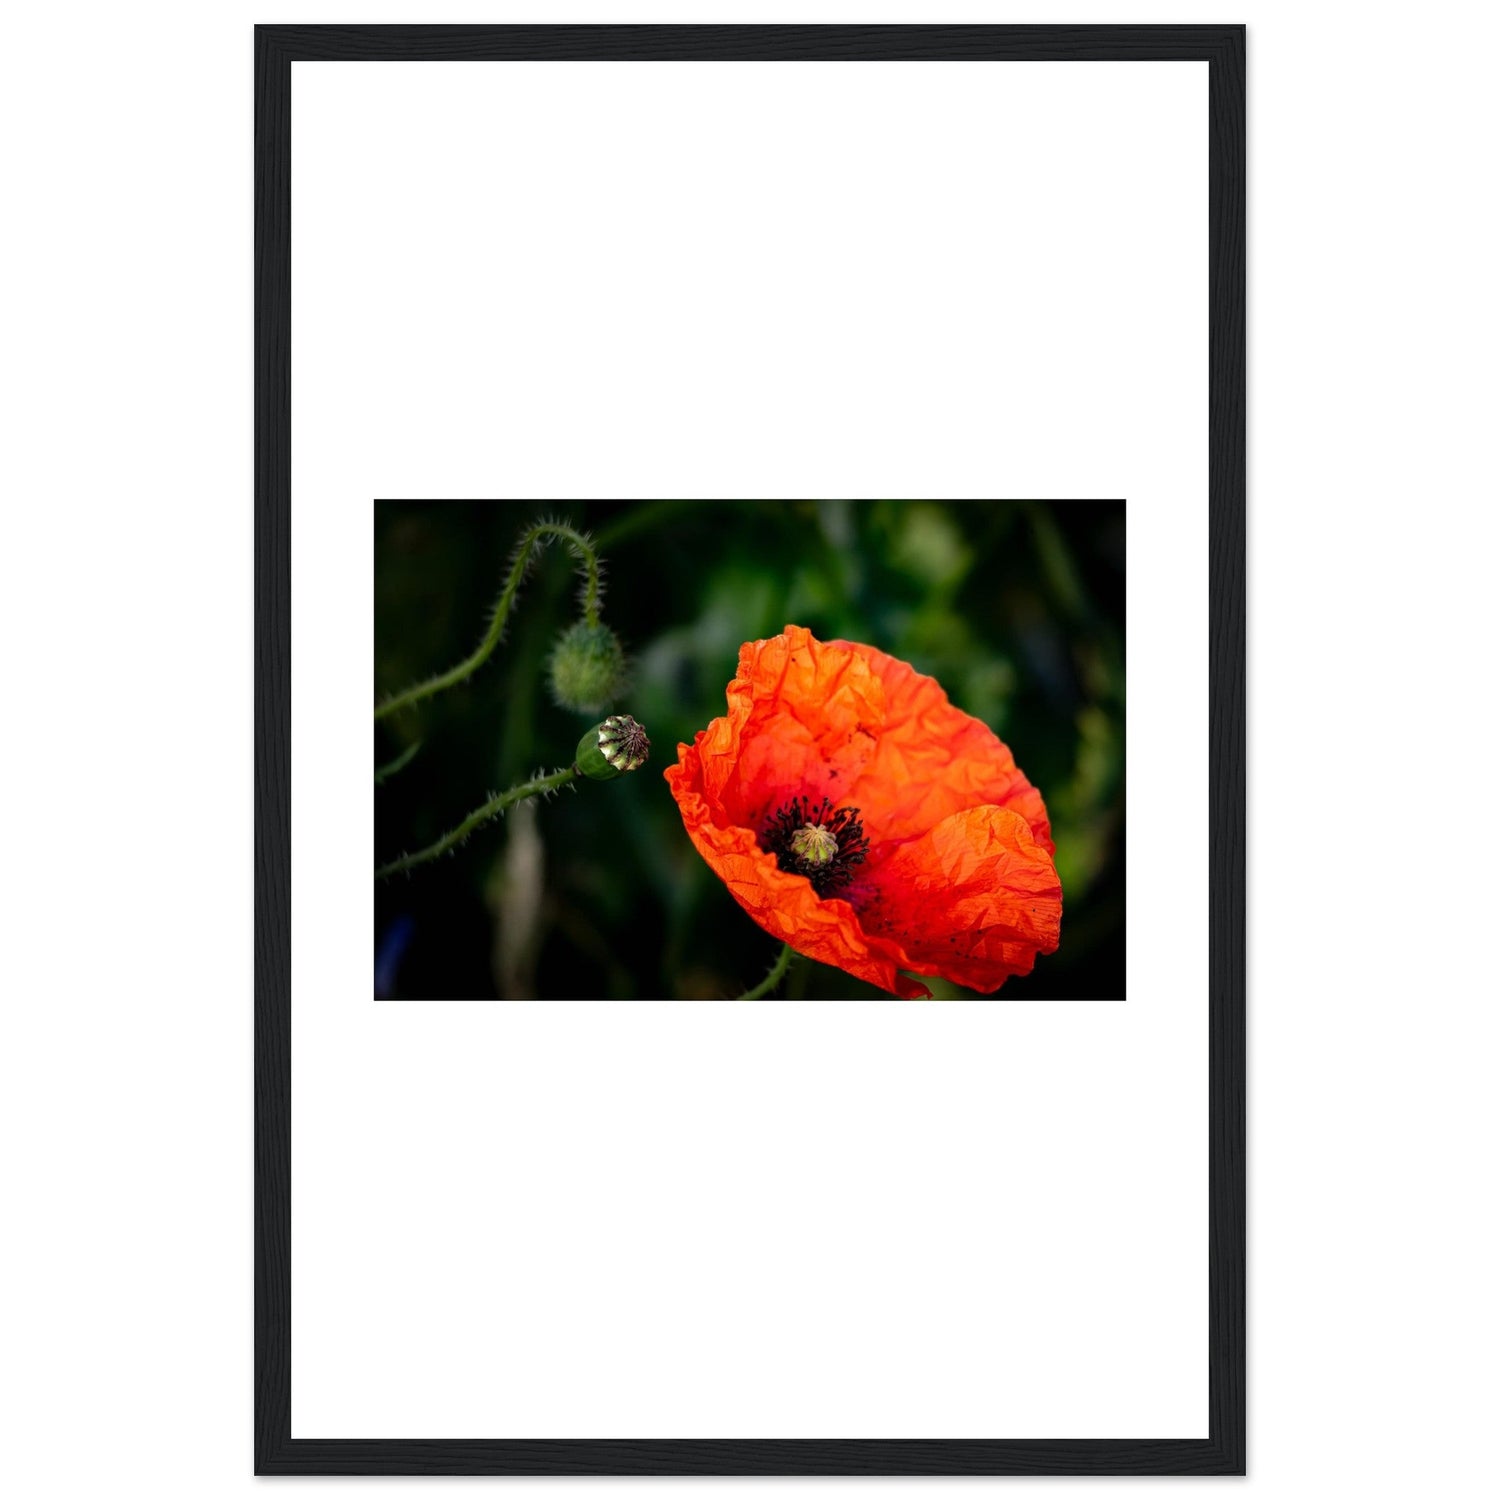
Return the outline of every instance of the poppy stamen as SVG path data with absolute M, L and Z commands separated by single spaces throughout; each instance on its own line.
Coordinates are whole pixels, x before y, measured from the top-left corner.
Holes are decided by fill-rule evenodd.
M 853 879 L 854 867 L 865 861 L 869 846 L 858 807 L 836 808 L 826 796 L 816 805 L 806 796 L 798 796 L 779 809 L 771 819 L 760 840 L 760 848 L 775 855 L 780 870 L 807 876 L 819 896 L 824 898 L 844 888 Z

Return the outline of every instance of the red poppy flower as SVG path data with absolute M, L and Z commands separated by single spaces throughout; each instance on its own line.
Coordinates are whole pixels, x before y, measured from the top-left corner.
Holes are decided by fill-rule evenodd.
M 1036 954 L 1056 951 L 1062 900 L 1047 814 L 1040 794 L 1017 768 L 1011 752 L 988 727 L 952 705 L 938 682 L 872 647 L 843 641 L 819 642 L 805 628 L 788 625 L 781 636 L 742 645 L 736 676 L 727 687 L 728 712 L 678 749 L 678 764 L 665 772 L 691 841 L 744 909 L 761 927 L 799 952 L 910 999 L 931 993 L 899 970 L 944 977 L 978 992 L 993 993 L 1011 975 L 1031 972 Z

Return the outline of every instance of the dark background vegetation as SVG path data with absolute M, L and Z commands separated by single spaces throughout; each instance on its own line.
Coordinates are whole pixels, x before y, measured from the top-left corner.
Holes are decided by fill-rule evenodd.
M 492 502 L 378 502 L 375 508 L 376 698 L 462 659 L 477 642 L 521 531 L 546 515 L 592 531 L 607 567 L 603 619 L 621 636 L 632 661 L 632 682 L 614 707 L 644 723 L 654 746 L 646 769 L 529 804 L 479 831 L 457 853 L 376 886 L 376 995 L 392 998 L 728 998 L 761 979 L 780 947 L 745 915 L 690 844 L 662 775 L 677 747 L 722 712 L 740 644 L 800 623 L 820 637 L 864 640 L 937 677 L 955 703 L 994 728 L 1047 800 L 1065 901 L 1060 950 L 999 990 L 998 1000 L 1124 998 L 1125 515 L 1123 502 L 697 501 L 534 503 Z M 576 615 L 577 575 L 564 548 L 550 545 L 524 587 L 503 645 L 473 679 L 375 727 L 375 764 L 383 765 L 420 740 L 414 759 L 374 792 L 377 860 L 424 846 L 499 789 L 570 762 L 581 733 L 599 717 L 560 710 L 547 693 L 547 652 Z M 883 996 L 843 972 L 801 960 L 782 993 L 792 999 Z M 937 998 L 969 998 L 971 992 L 931 979 Z

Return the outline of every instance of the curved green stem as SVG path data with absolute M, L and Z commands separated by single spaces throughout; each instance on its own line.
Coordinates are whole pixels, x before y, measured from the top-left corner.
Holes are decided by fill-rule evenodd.
M 550 792 L 570 783 L 581 774 L 574 765 L 546 775 L 539 776 L 495 796 L 471 813 L 457 826 L 426 847 L 376 868 L 375 879 L 380 880 L 436 858 L 465 841 L 470 834 L 487 822 L 503 814 L 508 808 L 529 797 Z
M 563 542 L 577 560 L 585 576 L 580 604 L 587 624 L 599 624 L 600 567 L 597 555 L 588 536 L 567 525 L 543 521 L 532 526 L 523 536 L 512 559 L 509 575 L 492 611 L 487 631 L 474 651 L 455 666 L 384 699 L 373 711 L 377 721 L 469 679 L 488 659 L 502 640 L 508 617 L 536 551 L 553 538 Z
M 374 783 L 378 787 L 405 768 L 415 757 L 421 748 L 423 742 L 418 739 L 393 759 L 377 769 L 374 774 Z
M 775 989 L 785 975 L 792 960 L 796 955 L 790 944 L 784 944 L 781 952 L 771 970 L 760 984 L 737 998 L 742 1001 L 757 1000 L 763 998 Z

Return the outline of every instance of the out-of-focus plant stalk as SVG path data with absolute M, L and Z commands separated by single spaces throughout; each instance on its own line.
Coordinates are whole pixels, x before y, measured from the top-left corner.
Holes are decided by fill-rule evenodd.
M 422 747 L 422 741 L 418 740 L 414 742 L 393 759 L 377 769 L 374 776 L 374 782 L 377 787 L 382 785 L 410 764 Z

